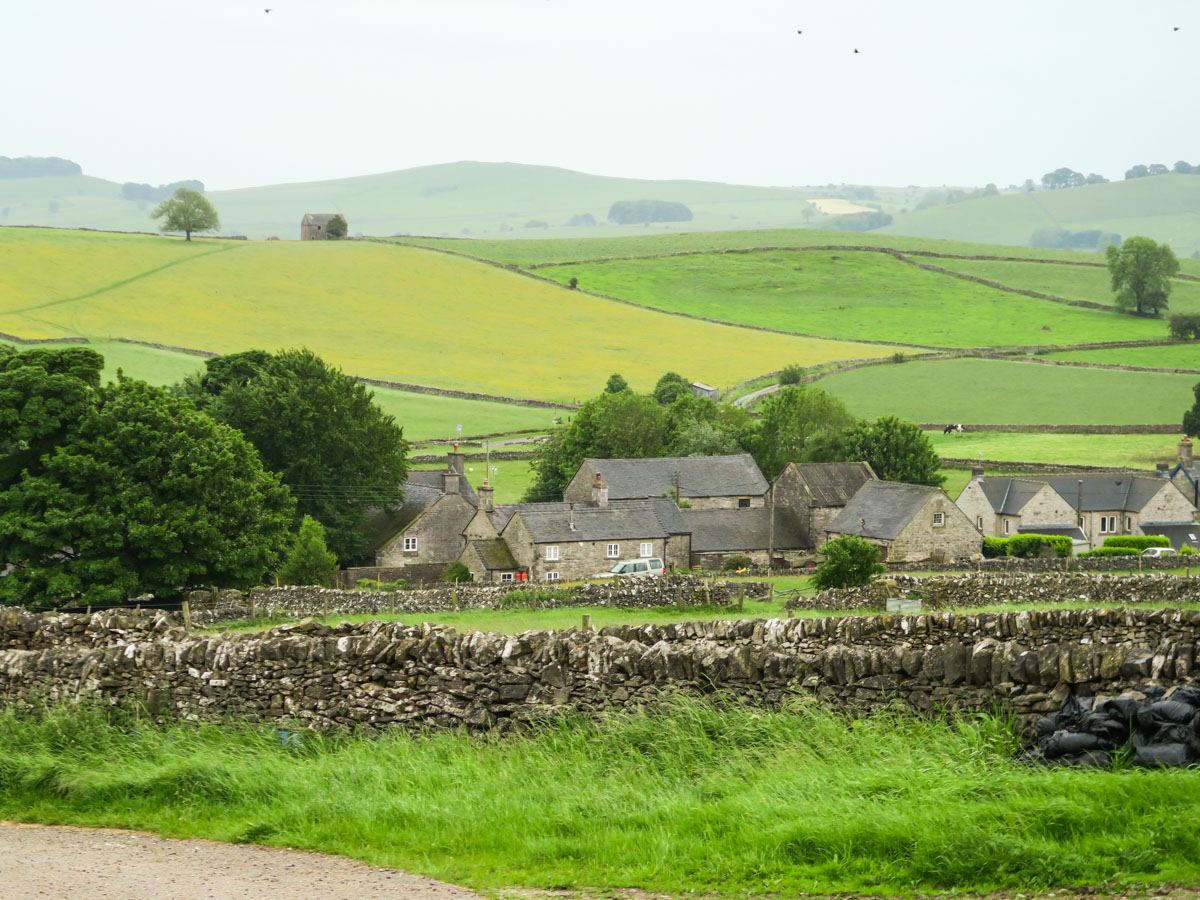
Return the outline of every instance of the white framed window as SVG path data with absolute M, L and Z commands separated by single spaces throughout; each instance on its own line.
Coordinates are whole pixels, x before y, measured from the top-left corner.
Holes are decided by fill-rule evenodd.
M 404 552 L 416 552 L 418 549 L 418 537 L 405 537 L 403 540 L 403 548 Z
M 934 512 L 932 518 L 932 523 L 933 527 L 943 527 L 945 524 L 945 514 L 941 512 Z
M 977 519 L 977 528 L 982 532 L 984 525 L 983 516 L 979 516 Z
M 1116 532 L 1116 516 L 1100 516 L 1100 533 L 1103 534 Z
M 500 575 L 500 582 L 513 582 L 515 577 L 513 572 L 502 572 Z
M 1127 532 L 1131 531 L 1131 517 L 1126 517 L 1125 522 L 1125 529 Z
M 560 547 L 557 545 L 551 545 L 546 547 L 545 554 L 545 559 L 549 561 L 558 561 L 560 558 Z
M 640 556 L 643 558 L 648 558 L 653 556 L 653 544 L 650 542 L 642 542 L 640 545 Z
M 1004 520 L 1004 525 L 1003 530 L 1005 534 L 1010 534 L 1010 520 Z
M 619 558 L 620 552 L 618 543 L 608 543 L 606 550 L 606 558 L 613 559 Z
M 545 575 L 545 580 L 549 582 L 550 581 L 557 581 L 561 580 L 561 573 L 557 571 L 548 571 Z

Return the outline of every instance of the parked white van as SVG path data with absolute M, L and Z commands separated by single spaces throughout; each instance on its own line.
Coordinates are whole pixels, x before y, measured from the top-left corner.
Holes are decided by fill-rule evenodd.
M 595 578 L 632 577 L 655 577 L 662 576 L 665 570 L 664 561 L 660 558 L 646 558 L 616 563 L 609 571 L 591 576 Z

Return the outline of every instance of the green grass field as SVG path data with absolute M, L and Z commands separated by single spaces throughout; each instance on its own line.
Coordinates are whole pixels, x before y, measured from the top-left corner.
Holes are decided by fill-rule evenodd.
M 844 401 L 855 415 L 869 419 L 888 414 L 923 423 L 954 422 L 990 424 L 1170 424 L 1178 421 L 1194 400 L 1192 389 L 1198 376 L 1074 368 L 1022 362 L 972 358 L 875 366 L 833 375 L 815 383 Z
M 970 432 L 948 435 L 936 430 L 927 434 L 936 452 L 943 457 L 1062 464 L 1092 465 L 1154 469 L 1157 463 L 1176 461 L 1178 436 L 1151 434 L 1053 434 L 1006 432 Z
M 1072 351 L 1068 351 L 1046 354 L 1046 358 L 1112 364 L 1118 364 L 1157 368 L 1200 369 L 1200 343 L 1188 342 L 1181 342 L 1162 346 Z
M 0 228 L 0 331 L 25 337 L 129 337 L 223 353 L 250 348 L 309 347 L 350 374 L 496 394 L 570 402 L 593 396 L 612 372 L 620 371 L 636 389 L 648 390 L 665 370 L 691 370 L 698 357 L 707 362 L 695 377 L 726 386 L 795 361 L 812 363 L 875 353 L 862 345 L 770 334 L 686 320 L 572 292 L 482 264 L 418 249 L 356 242 L 222 242 Z M 135 272 L 137 255 L 149 245 L 154 265 Z
M 305 733 L 298 747 L 282 746 L 273 726 L 202 726 L 122 720 L 109 709 L 77 707 L 40 715 L 0 710 L 0 818 L 56 824 L 127 827 L 163 834 L 332 852 L 488 891 L 509 888 L 626 890 L 720 898 L 842 892 L 967 894 L 1134 882 L 1197 881 L 1200 846 L 1191 814 L 1200 802 L 1200 781 L 1189 771 L 1078 771 L 1024 767 L 1014 759 L 1020 744 L 1008 721 L 985 716 L 957 721 L 895 713 L 850 720 L 813 702 L 797 701 L 776 712 L 679 699 L 654 712 L 643 711 L 596 721 L 558 720 L 526 734 L 481 740 L 462 734 L 321 737 Z
M 528 460 L 503 460 L 493 459 L 491 465 L 496 471 L 491 474 L 491 482 L 494 489 L 493 499 L 496 504 L 518 503 L 532 481 L 533 476 Z M 486 464 L 484 460 L 467 460 L 467 477 L 472 486 L 478 488 L 486 476 Z M 412 468 L 445 470 L 445 463 L 416 463 Z M 474 448 L 469 448 L 473 452 L 480 452 Z

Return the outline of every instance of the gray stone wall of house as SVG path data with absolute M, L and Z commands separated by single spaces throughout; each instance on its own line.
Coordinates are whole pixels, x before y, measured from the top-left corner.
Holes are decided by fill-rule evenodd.
M 376 552 L 376 563 L 381 566 L 404 566 L 437 564 L 448 565 L 461 558 L 466 542 L 462 532 L 475 514 L 474 508 L 460 494 L 445 494 L 438 498 L 398 535 Z M 404 538 L 417 538 L 417 550 L 404 551 Z
M 921 509 L 889 545 L 888 556 L 889 561 L 914 560 L 928 558 L 940 554 L 949 560 L 965 559 L 982 551 L 982 537 L 975 526 L 944 492 L 939 491 L 931 496 Z M 933 516 L 936 512 L 944 515 L 944 525 L 933 526 Z
M 536 551 L 531 533 L 518 512 L 509 521 L 503 531 L 501 536 L 506 542 L 516 562 L 524 569 L 530 571 L 532 577 L 537 577 L 532 574 L 536 560 Z
M 666 540 L 664 562 L 669 570 L 680 570 L 692 567 L 691 534 L 670 535 Z
M 1026 728 L 1073 693 L 1087 696 L 1196 683 L 1200 614 L 1196 609 L 1062 609 L 969 616 L 954 613 L 700 622 L 505 635 L 376 622 L 328 627 L 309 621 L 259 634 L 188 635 L 166 616 L 42 616 L 0 610 L 0 701 L 9 704 L 71 705 L 84 698 L 149 714 L 219 722 L 236 715 L 291 728 L 335 729 L 441 728 L 504 729 L 569 712 L 593 714 L 620 707 L 645 708 L 678 691 L 774 705 L 790 696 L 811 695 L 852 713 L 882 709 L 898 702 L 917 710 L 985 711 L 1006 706 Z
M 617 563 L 642 558 L 641 544 L 648 543 L 653 548 L 648 557 L 657 557 L 666 560 L 664 538 L 648 538 L 631 540 L 561 542 L 553 544 L 539 543 L 534 545 L 534 561 L 530 568 L 530 577 L 539 581 L 545 580 L 548 572 L 557 572 L 560 580 L 577 580 L 606 572 Z M 547 547 L 558 547 L 559 560 L 547 560 Z M 608 555 L 609 544 L 616 544 L 619 552 L 613 558 Z
M 774 504 L 777 509 L 787 509 L 793 512 L 801 527 L 803 536 L 810 542 L 819 542 L 828 526 L 828 520 L 822 524 L 815 522 L 815 511 L 811 504 L 811 493 L 793 466 L 787 466 L 773 484 Z
M 750 508 L 763 508 L 766 504 L 766 495 L 744 495 L 743 496 L 715 497 L 704 497 L 684 498 L 694 509 L 735 509 L 740 508 L 743 501 L 747 501 Z

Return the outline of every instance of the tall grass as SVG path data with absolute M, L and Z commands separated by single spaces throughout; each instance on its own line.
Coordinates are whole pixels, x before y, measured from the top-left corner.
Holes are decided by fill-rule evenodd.
M 303 735 L 301 742 L 281 741 L 273 727 L 168 725 L 113 721 L 95 707 L 58 710 L 39 717 L 8 710 L 0 714 L 0 816 L 31 821 L 134 827 L 176 836 L 282 845 L 339 853 L 481 888 L 581 886 L 743 894 L 783 891 L 991 889 L 1134 880 L 1193 880 L 1200 875 L 1200 838 L 1191 815 L 1200 801 L 1200 779 L 1188 772 L 1028 770 L 1012 760 L 1019 743 L 1005 718 L 921 719 L 897 712 L 854 721 L 807 701 L 773 712 L 675 699 L 655 714 L 639 712 L 598 721 L 561 719 L 522 736 L 474 738 L 458 733 L 364 737 Z

